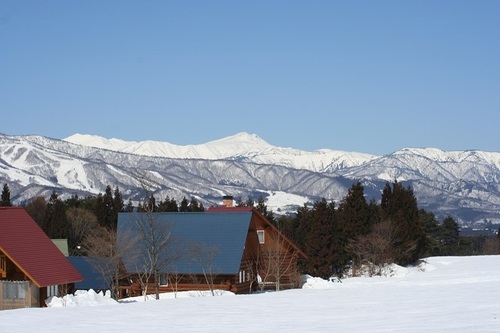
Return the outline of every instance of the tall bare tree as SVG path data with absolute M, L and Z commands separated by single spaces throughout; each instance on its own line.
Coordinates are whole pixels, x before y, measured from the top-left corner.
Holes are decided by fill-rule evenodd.
M 278 291 L 282 290 L 286 285 L 293 286 L 298 282 L 298 274 L 295 263 L 297 262 L 298 253 L 297 249 L 285 238 L 280 230 L 279 222 L 277 222 L 277 227 L 276 232 L 266 232 L 266 243 L 270 243 L 270 245 L 263 247 L 259 252 L 259 257 L 257 261 L 259 274 L 262 280 L 261 283 L 261 288 L 270 283 L 274 284 L 275 290 Z
M 119 299 L 119 287 L 121 279 L 128 277 L 128 274 L 124 268 L 124 260 L 129 260 L 133 261 L 138 255 L 134 253 L 135 245 L 138 239 L 129 233 L 121 233 L 119 237 L 115 230 L 110 230 L 101 226 L 95 228 L 93 233 L 87 235 L 83 243 L 83 249 L 88 255 L 87 259 L 90 263 L 100 274 L 103 279 L 110 287 L 113 299 Z
M 167 267 L 179 257 L 175 245 L 174 239 L 169 229 L 168 221 L 159 221 L 154 212 L 156 206 L 149 204 L 144 204 L 143 213 L 137 215 L 136 225 L 139 237 L 138 241 L 139 259 L 141 267 L 138 267 L 141 284 L 145 284 L 146 290 L 142 290 L 147 292 L 147 286 L 152 278 L 154 286 L 156 299 L 159 300 L 159 294 L 161 278 L 161 274 Z M 144 202 L 150 202 L 154 186 L 154 180 L 144 172 L 137 172 L 135 177 L 143 189 L 144 193 Z
M 189 255 L 194 262 L 199 266 L 202 272 L 204 280 L 208 287 L 212 295 L 215 296 L 215 280 L 217 276 L 216 271 L 217 268 L 215 263 L 215 259 L 218 253 L 218 249 L 215 247 L 207 244 L 199 243 L 192 243 L 189 247 Z

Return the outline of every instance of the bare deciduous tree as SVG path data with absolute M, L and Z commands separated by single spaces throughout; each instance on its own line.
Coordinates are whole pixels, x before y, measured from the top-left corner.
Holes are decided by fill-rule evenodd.
M 489 255 L 493 255 L 500 254 L 500 232 L 497 237 L 488 239 L 485 242 L 483 248 L 483 253 Z
M 168 222 L 163 221 L 161 222 L 157 220 L 152 212 L 147 211 L 135 222 L 139 231 L 138 247 L 139 251 L 139 257 L 141 265 L 139 268 L 141 279 L 147 283 L 152 279 L 154 284 L 156 299 L 159 299 L 160 275 L 168 265 L 175 261 L 178 257 L 177 252 L 174 246 L 174 240 L 169 230 Z
M 99 227 L 96 216 L 90 211 L 86 209 L 73 207 L 66 211 L 67 220 L 70 225 L 68 230 L 69 253 L 71 256 L 78 255 L 82 255 L 82 254 L 78 247 L 82 245 L 82 243 L 87 235 L 91 235 L 95 229 Z
M 298 255 L 296 248 L 283 237 L 282 233 L 279 231 L 273 234 L 273 240 L 270 246 L 264 247 L 259 253 L 259 257 L 257 261 L 258 265 L 258 271 L 261 278 L 260 285 L 262 290 L 266 284 L 273 284 L 276 291 L 282 290 L 285 285 L 295 285 L 298 281 L 299 276 L 295 265 Z
M 364 265 L 368 266 L 368 271 L 370 275 L 381 275 L 384 267 L 388 264 L 394 263 L 395 258 L 413 252 L 417 246 L 416 242 L 410 244 L 404 249 L 399 248 L 395 245 L 397 241 L 397 234 L 395 222 L 389 220 L 385 220 L 374 225 L 372 230 L 369 234 L 359 236 L 347 244 L 347 250 L 354 256 L 353 269 L 357 269 Z
M 154 183 L 147 174 L 138 172 L 135 177 L 141 185 L 144 191 L 144 214 L 138 216 L 136 223 L 139 234 L 138 245 L 141 267 L 138 267 L 140 284 L 145 287 L 143 294 L 147 294 L 147 286 L 151 278 L 153 279 L 156 299 L 159 300 L 159 295 L 161 272 L 170 264 L 178 258 L 178 252 L 174 247 L 174 240 L 169 229 L 168 221 L 159 221 L 154 213 L 155 207 L 151 204 L 152 192 L 151 188 L 154 187 Z
M 215 279 L 217 275 L 216 270 L 215 259 L 218 253 L 218 251 L 216 247 L 210 245 L 198 243 L 192 243 L 189 247 L 189 255 L 192 260 L 200 267 L 205 281 L 212 295 L 215 296 Z
M 170 286 L 170 287 L 174 293 L 174 297 L 176 298 L 177 296 L 178 288 L 179 284 L 182 280 L 184 276 L 183 274 L 179 274 L 176 269 L 173 269 L 169 272 L 168 277 L 168 283 Z
M 87 259 L 90 263 L 100 274 L 103 279 L 109 285 L 113 299 L 118 299 L 119 295 L 119 288 L 120 280 L 127 277 L 128 275 L 124 268 L 124 264 L 123 260 L 134 260 L 135 256 L 133 249 L 138 239 L 133 237 L 128 233 L 124 233 L 119 236 L 115 231 L 99 226 L 94 229 L 92 233 L 87 236 L 83 242 L 83 249 L 88 255 Z

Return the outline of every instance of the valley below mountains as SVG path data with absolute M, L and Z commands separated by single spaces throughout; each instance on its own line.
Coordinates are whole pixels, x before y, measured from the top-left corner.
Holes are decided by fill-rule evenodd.
M 395 180 L 413 188 L 419 207 L 434 213 L 440 219 L 450 215 L 465 228 L 498 228 L 500 221 L 500 152 L 469 151 L 444 151 L 434 148 L 407 148 L 382 156 L 326 149 L 311 152 L 272 146 L 254 134 L 240 133 L 233 136 L 198 145 L 179 146 L 168 143 L 151 141 L 133 142 L 77 134 L 62 140 L 34 135 L 16 136 L 0 134 L 0 183 L 8 183 L 14 204 L 23 204 L 37 196 L 48 197 L 54 189 L 61 197 L 94 195 L 104 192 L 107 185 L 119 188 L 124 199 L 137 202 L 143 198 L 144 192 L 139 177 L 147 178 L 156 199 L 163 199 L 168 196 L 177 200 L 194 197 L 206 207 L 219 204 L 223 195 L 230 195 L 241 200 L 265 198 L 269 209 L 276 213 L 295 212 L 298 207 L 322 198 L 339 202 L 354 182 L 360 181 L 364 187 L 367 200 L 379 200 L 381 192 L 387 181 L 391 182 Z

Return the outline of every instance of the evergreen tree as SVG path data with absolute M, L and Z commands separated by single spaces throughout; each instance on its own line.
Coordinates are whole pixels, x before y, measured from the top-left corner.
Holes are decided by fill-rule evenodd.
M 105 192 L 103 196 L 103 224 L 101 224 L 107 228 L 107 229 L 112 230 L 116 230 L 116 225 L 114 207 L 114 203 L 112 189 L 110 185 L 107 185 Z
M 65 204 L 67 208 L 78 208 L 80 205 L 81 201 L 76 193 L 69 198 L 65 200 Z
M 425 211 L 424 209 L 420 209 L 419 214 L 420 222 L 426 238 L 425 256 L 434 256 L 441 255 L 443 252 L 442 245 L 440 241 L 440 226 L 438 221 L 433 213 Z
M 180 205 L 179 210 L 181 212 L 188 212 L 189 210 L 188 206 L 189 206 L 188 202 L 186 198 L 187 197 L 183 197 L 183 198 Z
M 49 238 L 56 239 L 67 239 L 69 234 L 69 227 L 67 222 L 66 213 L 66 207 L 63 201 L 59 197 L 57 193 L 53 191 L 47 204 L 46 214 L 45 221 L 45 232 Z
M 245 207 L 253 207 L 255 206 L 255 202 L 254 201 L 250 196 L 244 204 Z
M 158 210 L 162 212 L 178 212 L 179 210 L 176 200 L 168 196 L 164 199 L 166 200 L 161 201 L 159 205 Z
M 458 251 L 460 237 L 459 234 L 460 230 L 459 226 L 456 222 L 452 217 L 449 216 L 444 219 L 440 229 L 440 240 L 444 247 L 444 251 L 441 255 L 456 255 Z
M 273 211 L 268 211 L 267 206 L 265 203 L 265 200 L 263 196 L 259 196 L 257 203 L 258 204 L 254 207 L 264 216 L 272 223 L 276 225 L 276 221 L 272 212 Z
M 119 190 L 118 185 L 115 189 L 114 193 L 113 204 L 113 212 L 116 217 L 116 221 L 115 224 L 117 223 L 118 213 L 124 211 L 124 202 L 121 194 Z
M 10 190 L 7 184 L 4 184 L 1 196 L 0 206 L 7 207 L 8 207 L 12 206 L 11 201 L 10 194 Z
M 156 199 L 152 193 L 149 197 L 147 205 L 144 206 L 144 210 L 145 209 L 149 212 L 156 212 L 157 210 Z
M 167 206 L 167 211 L 170 212 L 178 212 L 179 210 L 179 208 L 177 202 L 174 198 L 173 199 L 172 197 Z
M 78 207 L 88 210 L 95 213 L 97 210 L 97 197 L 95 196 L 88 196 L 80 200 Z
M 116 230 L 118 214 L 118 209 L 123 210 L 123 201 L 117 188 L 118 197 L 116 200 L 113 196 L 113 191 L 110 185 L 106 185 L 105 194 L 99 193 L 96 199 L 96 206 L 94 212 L 100 225 L 110 230 Z
M 348 193 L 341 202 L 339 206 L 338 213 L 342 224 L 344 237 L 350 240 L 360 235 L 365 235 L 369 233 L 374 222 L 371 210 L 364 196 L 364 188 L 359 181 L 348 190 Z
M 275 225 L 285 236 L 291 240 L 295 240 L 295 235 L 297 223 L 296 224 L 297 219 L 291 216 L 287 215 L 278 215 L 276 219 L 275 220 Z M 298 245 L 295 241 L 294 243 L 298 246 Z
M 204 210 L 204 208 L 202 204 L 197 201 L 194 197 L 192 197 L 190 202 L 188 206 L 188 211 L 191 212 L 203 212 Z
M 309 274 L 327 279 L 333 274 L 332 267 L 334 265 L 333 250 L 332 246 L 333 242 L 333 232 L 335 220 L 335 208 L 333 203 L 329 204 L 323 198 L 322 200 L 315 202 L 312 211 L 310 223 L 310 227 L 305 239 L 305 249 L 309 257 L 306 263 L 306 270 Z
M 392 185 L 387 182 L 383 191 L 381 201 L 381 217 L 382 221 L 390 221 L 396 225 L 396 237 L 394 247 L 397 251 L 395 258 L 397 264 L 404 265 L 410 264 L 415 262 L 424 254 L 426 241 L 424 231 L 421 226 L 418 211 L 417 201 L 411 188 L 405 188 L 402 184 L 395 181 Z
M 311 226 L 312 212 L 305 203 L 303 206 L 297 209 L 293 230 L 293 234 L 292 239 L 296 245 L 300 248 L 305 251 L 306 247 L 306 237 L 309 233 Z
M 131 199 L 129 198 L 128 202 L 125 209 L 125 212 L 132 212 L 134 211 L 134 207 Z

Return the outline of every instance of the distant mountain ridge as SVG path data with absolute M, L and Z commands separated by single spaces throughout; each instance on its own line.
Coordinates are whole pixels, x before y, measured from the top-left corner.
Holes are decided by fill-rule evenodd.
M 139 200 L 142 196 L 142 188 L 133 175 L 139 171 L 144 173 L 155 182 L 155 196 L 160 199 L 169 196 L 176 199 L 195 197 L 207 206 L 219 203 L 222 196 L 228 194 L 244 199 L 265 196 L 274 211 L 292 211 L 306 202 L 323 198 L 340 201 L 354 181 L 362 181 L 367 199 L 378 199 L 386 181 L 398 180 L 413 188 L 420 207 L 434 212 L 439 216 L 451 215 L 465 225 L 486 222 L 500 223 L 500 153 L 479 151 L 444 151 L 434 148 L 406 148 L 384 156 L 324 149 L 311 152 L 272 146 L 254 134 L 240 133 L 233 136 L 198 145 L 181 146 L 155 141 L 131 142 L 115 139 L 106 139 L 96 136 L 76 134 L 63 140 L 58 140 L 35 135 L 23 136 L 0 135 L 0 182 L 9 184 L 13 201 L 24 202 L 38 195 L 47 196 L 53 190 L 66 195 L 88 195 L 103 192 L 107 185 L 118 186 L 125 199 Z
M 100 148 L 118 152 L 129 153 L 145 156 L 186 159 L 206 159 L 210 160 L 233 159 L 263 163 L 274 164 L 319 172 L 329 172 L 347 167 L 360 165 L 378 156 L 374 155 L 325 149 L 309 152 L 291 148 L 285 148 L 272 146 L 257 135 L 242 132 L 235 135 L 203 144 L 179 146 L 165 142 L 153 141 L 129 142 L 117 139 L 106 139 L 99 136 L 76 134 L 64 139 L 64 141 L 86 146 Z

